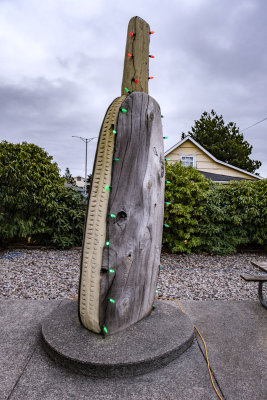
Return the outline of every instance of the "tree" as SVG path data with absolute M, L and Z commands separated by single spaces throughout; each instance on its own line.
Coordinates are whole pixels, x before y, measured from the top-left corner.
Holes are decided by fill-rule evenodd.
M 72 186 L 76 186 L 76 184 L 75 180 L 70 172 L 70 169 L 67 167 L 65 171 L 65 175 L 64 173 L 63 178 L 65 179 L 66 183 L 72 185 Z
M 233 121 L 225 125 L 222 115 L 219 117 L 213 109 L 210 113 L 205 112 L 202 114 L 200 119 L 195 121 L 195 124 L 188 133 L 195 140 L 215 157 L 219 160 L 253 173 L 261 166 L 261 162 L 256 160 L 251 160 L 249 157 L 252 151 L 252 147 L 244 138 L 243 134 L 239 132 L 239 129 Z M 185 138 L 186 134 L 182 132 L 182 139 Z
M 0 241 L 25 240 L 29 243 L 52 245 L 60 247 L 69 247 L 81 244 L 86 205 L 83 197 L 73 189 L 64 187 L 64 178 L 60 177 L 58 166 L 46 152 L 38 146 L 24 142 L 20 144 L 13 144 L 3 140 L 0 144 Z

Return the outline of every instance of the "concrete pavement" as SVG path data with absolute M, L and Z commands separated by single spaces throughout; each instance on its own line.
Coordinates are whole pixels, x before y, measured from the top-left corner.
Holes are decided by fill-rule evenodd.
M 61 399 L 115 399 L 196 400 L 210 400 L 218 398 L 211 385 L 205 360 L 196 341 L 190 348 L 177 359 L 161 369 L 137 377 L 96 379 L 72 373 L 50 360 L 41 347 L 40 332 L 41 322 L 51 311 L 68 300 L 2 300 L 0 304 L 0 399 L 54 400 Z M 184 310 L 200 330 L 206 340 L 211 366 L 225 398 L 229 400 L 267 400 L 267 311 L 256 301 L 181 301 Z

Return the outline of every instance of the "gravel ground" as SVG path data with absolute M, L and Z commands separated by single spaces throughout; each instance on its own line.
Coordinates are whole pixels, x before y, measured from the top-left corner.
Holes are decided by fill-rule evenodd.
M 199 254 L 185 255 L 172 255 L 163 253 L 161 259 L 162 270 L 160 272 L 158 284 L 158 296 L 195 300 L 234 300 L 257 299 L 257 283 L 245 283 L 240 277 L 240 273 L 259 273 L 256 268 L 251 265 L 250 261 L 267 261 L 267 255 L 261 255 L 254 253 L 245 253 L 228 256 L 212 256 Z M 1 277 L 0 290 L 0 298 L 13 299 L 72 299 L 77 297 L 79 276 L 80 250 L 69 250 L 65 251 L 53 250 L 19 250 L 5 251 L 0 254 L 0 273 Z M 267 299 L 267 291 L 264 287 L 264 294 Z

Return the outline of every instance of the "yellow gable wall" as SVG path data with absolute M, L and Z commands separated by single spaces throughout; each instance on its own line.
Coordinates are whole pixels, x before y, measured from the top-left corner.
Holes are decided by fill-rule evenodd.
M 251 176 L 246 174 L 247 173 L 240 172 L 230 167 L 228 167 L 216 162 L 190 141 L 188 140 L 172 151 L 168 153 L 166 157 L 170 158 L 171 162 L 175 162 L 180 161 L 180 157 L 183 155 L 195 156 L 196 162 L 196 169 L 201 171 L 237 177 L 249 179 L 253 179 L 257 180 L 258 179 Z

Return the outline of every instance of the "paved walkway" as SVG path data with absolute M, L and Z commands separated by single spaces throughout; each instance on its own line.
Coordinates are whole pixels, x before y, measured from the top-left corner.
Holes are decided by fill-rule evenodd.
M 120 379 L 94 379 L 84 376 L 76 375 L 53 363 L 42 350 L 40 343 L 40 324 L 44 317 L 65 300 L 2 300 L 0 304 L 0 357 L 1 361 L 0 380 L 0 399 L 25 400 L 60 400 L 64 399 L 125 400 L 141 399 L 166 400 L 210 400 L 218 398 L 211 386 L 206 363 L 196 341 L 181 357 L 165 367 L 142 376 Z M 182 301 L 183 308 L 203 334 L 207 344 L 211 366 L 225 399 L 230 400 L 267 400 L 267 311 L 256 301 Z

